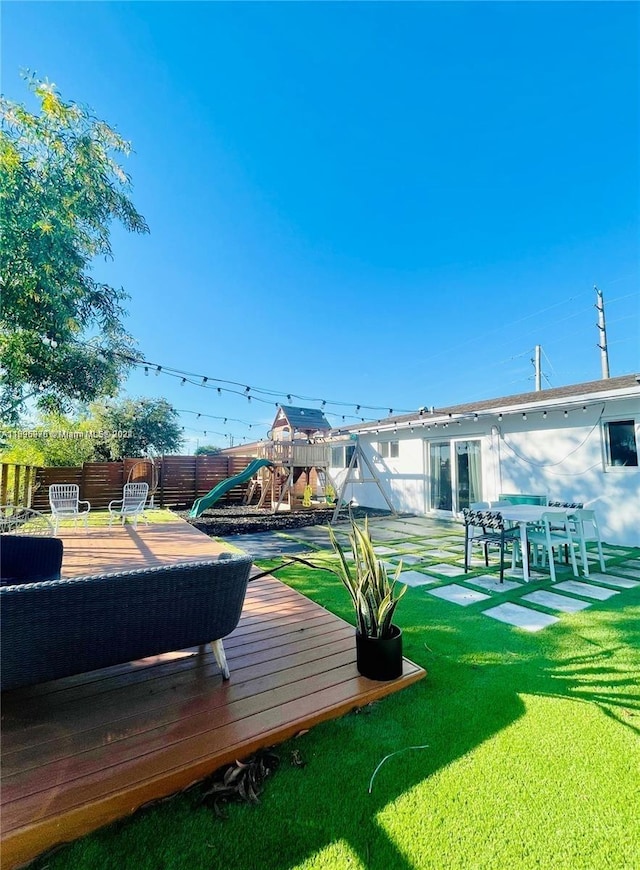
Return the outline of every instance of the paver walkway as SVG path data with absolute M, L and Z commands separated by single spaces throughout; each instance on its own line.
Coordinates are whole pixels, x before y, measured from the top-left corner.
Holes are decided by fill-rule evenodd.
M 369 519 L 369 527 L 376 551 L 391 572 L 402 561 L 401 581 L 412 587 L 421 587 L 426 594 L 457 606 L 463 606 L 526 631 L 539 631 L 558 622 L 562 617 L 594 606 L 640 584 L 640 559 L 637 549 L 605 545 L 607 573 L 600 572 L 595 553 L 588 556 L 594 563 L 589 578 L 574 577 L 570 569 L 563 565 L 556 566 L 557 582 L 553 585 L 547 569 L 538 568 L 531 572 L 531 582 L 524 584 L 521 569 L 506 570 L 504 582 L 499 584 L 497 559 L 490 560 L 490 568 L 486 568 L 482 559 L 473 558 L 470 572 L 464 572 L 464 534 L 462 523 L 426 517 L 404 516 Z M 224 538 L 225 542 L 251 554 L 256 559 L 271 559 L 283 556 L 332 549 L 327 526 L 313 526 L 299 529 Z M 348 523 L 344 521 L 333 527 L 341 545 L 347 544 Z

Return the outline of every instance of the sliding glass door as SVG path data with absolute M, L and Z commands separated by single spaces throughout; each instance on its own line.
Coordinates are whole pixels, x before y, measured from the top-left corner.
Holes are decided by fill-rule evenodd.
M 449 442 L 429 442 L 429 462 L 430 506 L 431 510 L 452 511 L 452 485 L 451 462 L 451 450 Z
M 428 505 L 430 510 L 458 513 L 465 507 L 482 499 L 481 458 L 481 440 L 457 441 L 427 442 L 428 456 Z

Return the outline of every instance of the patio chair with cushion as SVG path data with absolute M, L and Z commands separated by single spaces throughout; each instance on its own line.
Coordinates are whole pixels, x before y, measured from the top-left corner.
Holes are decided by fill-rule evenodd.
M 149 492 L 149 485 L 146 483 L 126 483 L 123 489 L 123 499 L 111 501 L 108 506 L 109 516 L 109 526 L 111 526 L 115 517 L 121 517 L 122 521 L 123 526 L 128 516 L 133 520 L 134 529 L 137 529 L 137 522 L 139 517 L 142 517 L 148 526 L 148 520 L 144 514 L 144 510 Z
M 492 545 L 500 547 L 500 582 L 503 583 L 504 573 L 504 556 L 506 545 L 510 542 L 516 547 L 520 533 L 518 528 L 508 528 L 500 512 L 488 510 L 475 510 L 464 508 L 463 513 L 465 528 L 465 573 L 469 570 L 471 559 L 471 548 L 473 544 L 479 544 L 483 546 L 486 567 L 488 567 L 488 547 Z
M 79 486 L 75 484 L 51 484 L 49 488 L 49 499 L 54 526 L 54 535 L 58 533 L 60 519 L 73 519 L 76 527 L 78 518 L 82 518 L 86 529 L 88 530 L 88 517 L 91 507 L 90 503 L 79 499 Z

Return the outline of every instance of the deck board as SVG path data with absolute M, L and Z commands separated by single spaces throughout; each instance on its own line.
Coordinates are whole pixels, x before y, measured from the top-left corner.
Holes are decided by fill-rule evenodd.
M 140 806 L 183 789 L 227 763 L 283 741 L 301 731 L 398 690 L 424 677 L 424 671 L 405 659 L 402 678 L 388 683 L 372 682 L 356 673 L 353 627 L 271 576 L 250 583 L 240 624 L 225 642 L 232 680 L 224 684 L 212 653 L 196 649 L 179 651 L 3 694 L 2 743 L 2 840 L 3 868 L 16 867 L 60 842 L 69 841 L 128 814 Z M 65 534 L 65 576 L 211 556 L 223 548 L 186 524 L 169 524 L 169 539 L 157 527 L 112 530 L 91 547 L 94 530 Z

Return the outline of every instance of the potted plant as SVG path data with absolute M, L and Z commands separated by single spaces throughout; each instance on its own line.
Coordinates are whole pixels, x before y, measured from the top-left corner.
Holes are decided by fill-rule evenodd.
M 394 612 L 399 601 L 406 592 L 406 585 L 397 585 L 402 567 L 401 561 L 390 580 L 386 568 L 375 553 L 366 518 L 363 529 L 351 518 L 351 531 L 349 538 L 354 561 L 350 562 L 331 528 L 329 530 L 331 541 L 339 560 L 338 575 L 349 592 L 355 609 L 356 621 L 356 646 L 358 671 L 364 676 L 377 680 L 390 680 L 402 676 L 402 632 L 393 622 Z

